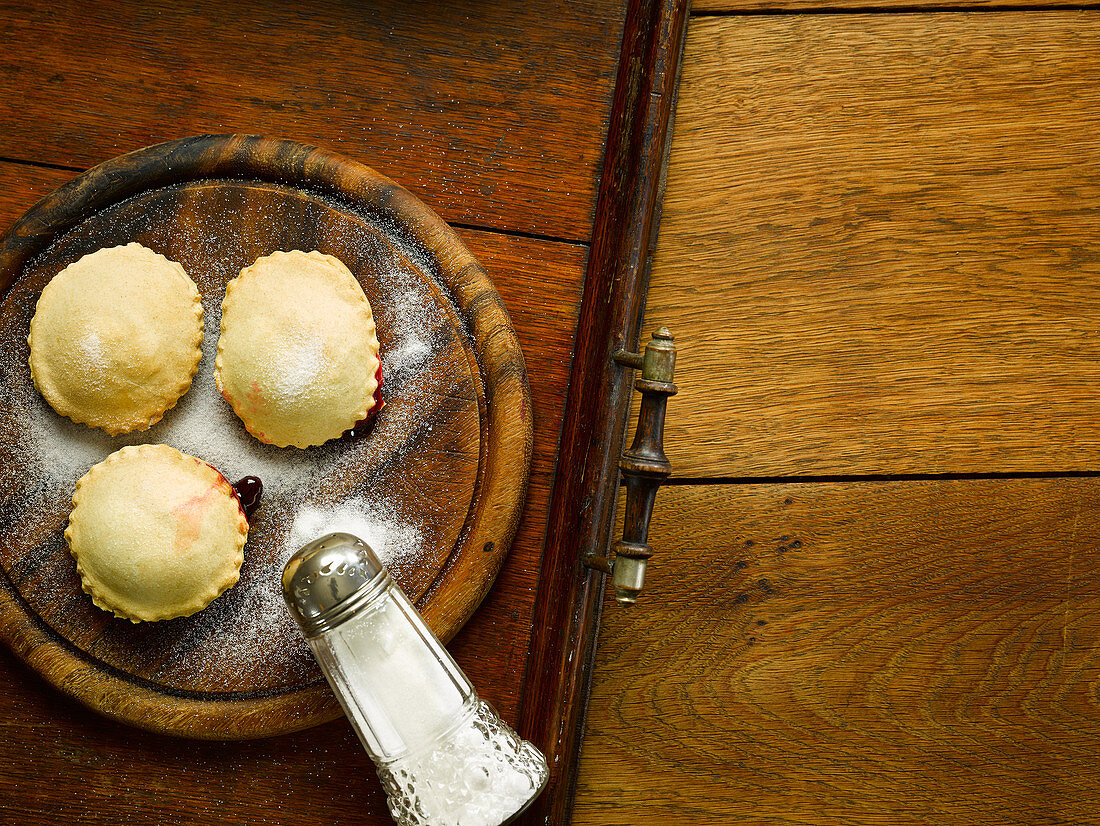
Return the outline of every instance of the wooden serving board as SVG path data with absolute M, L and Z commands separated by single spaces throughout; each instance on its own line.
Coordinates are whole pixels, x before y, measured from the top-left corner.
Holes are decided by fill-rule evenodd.
M 301 729 L 338 717 L 340 710 L 280 600 L 279 579 L 284 561 L 301 543 L 333 529 L 353 529 L 383 552 L 395 576 L 441 637 L 448 640 L 478 606 L 496 575 L 517 525 L 530 467 L 532 424 L 523 358 L 505 310 L 486 273 L 442 220 L 404 189 L 360 164 L 302 144 L 247 136 L 204 136 L 165 143 L 108 161 L 63 186 L 31 209 L 0 243 L 0 534 L 0 637 L 52 684 L 107 716 L 163 733 L 214 739 L 266 736 Z M 212 366 L 225 283 L 262 254 L 289 249 L 318 250 L 341 258 L 360 280 L 378 322 L 386 405 L 368 436 L 304 450 L 264 446 L 249 437 L 213 387 Z M 210 462 L 231 479 L 256 474 L 265 482 L 265 499 L 253 517 L 240 583 L 196 616 L 152 624 L 131 624 L 98 610 L 83 592 L 63 538 L 74 482 L 93 464 L 125 444 L 165 442 Z M 203 295 L 206 326 L 204 357 L 191 390 L 153 429 L 114 439 L 57 416 L 33 390 L 27 367 L 26 331 L 40 290 L 60 269 L 90 251 L 136 241 L 184 265 Z

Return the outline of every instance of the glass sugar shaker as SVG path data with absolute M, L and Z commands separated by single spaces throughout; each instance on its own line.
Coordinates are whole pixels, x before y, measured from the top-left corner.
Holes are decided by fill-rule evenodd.
M 285 599 L 367 753 L 375 764 L 394 820 L 401 826 L 499 826 L 515 819 L 544 788 L 549 774 L 545 758 L 533 745 L 519 738 L 476 693 L 464 674 L 366 543 L 348 533 L 333 533 L 305 545 L 286 564 L 282 582 Z

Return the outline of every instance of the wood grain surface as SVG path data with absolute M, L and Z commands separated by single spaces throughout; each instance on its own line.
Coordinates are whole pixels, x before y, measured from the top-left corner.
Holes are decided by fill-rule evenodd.
M 926 11 L 966 12 L 973 11 L 1001 11 L 1007 9 L 1026 9 L 1037 7 L 1044 9 L 1055 7 L 1077 8 L 1086 4 L 1070 3 L 1052 3 L 1047 0 L 692 0 L 692 13 L 702 15 L 747 13 L 820 12 L 833 13 L 855 11 L 872 11 L 884 13 L 910 13 Z
M 73 178 L 74 173 L 64 169 L 42 167 L 0 160 L 0 222 L 0 233 L 4 233 L 31 207 L 50 192 Z
M 832 474 L 1090 470 L 1100 447 L 1100 430 L 1093 403 L 1100 376 L 1096 315 L 1100 294 L 1100 86 L 1093 81 L 1100 44 L 1100 14 L 1093 12 L 994 13 L 693 18 L 689 32 L 646 326 L 666 324 L 678 335 L 680 395 L 671 400 L 665 446 L 679 477 L 724 477 Z
M 643 601 L 636 609 L 606 609 L 573 823 L 585 825 L 638 823 L 943 824 L 1092 824 L 1100 807 L 1100 699 L 1100 483 L 1093 479 L 830 483 L 679 486 L 661 491 L 652 532 L 666 550 L 653 559 Z
M 8 44 L 0 71 L 0 157 L 63 165 L 77 171 L 118 154 L 168 139 L 208 132 L 256 133 L 323 144 L 388 172 L 414 190 L 449 221 L 585 241 L 590 232 L 605 124 L 609 114 L 622 19 L 622 2 L 534 2 L 515 6 L 478 2 L 288 3 L 197 0 L 151 4 L 143 2 L 41 4 L 6 0 L 0 4 L 0 41 Z

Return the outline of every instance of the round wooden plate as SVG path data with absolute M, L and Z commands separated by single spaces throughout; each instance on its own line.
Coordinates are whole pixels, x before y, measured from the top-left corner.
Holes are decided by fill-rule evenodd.
M 532 436 L 529 398 L 522 355 L 505 310 L 486 273 L 443 221 L 410 193 L 361 164 L 311 146 L 250 136 L 200 136 L 158 145 L 102 163 L 44 198 L 0 242 L 0 633 L 20 657 L 54 685 L 106 715 L 147 729 L 191 737 L 226 739 L 266 736 L 305 728 L 340 716 L 340 710 L 282 603 L 279 580 L 283 563 L 301 543 L 333 529 L 353 529 L 374 545 L 437 634 L 448 640 L 473 612 L 491 585 L 515 531 L 528 479 Z M 339 440 L 306 451 L 265 446 L 250 438 L 213 387 L 212 366 L 225 283 L 262 254 L 288 249 L 319 250 L 342 259 L 361 282 L 379 325 L 386 404 L 367 437 Z M 240 583 L 194 617 L 150 624 L 121 621 L 94 607 L 83 591 L 63 537 L 74 483 L 91 465 L 125 444 L 165 442 L 214 464 L 230 479 L 257 474 L 265 482 L 265 498 L 253 518 Z M 137 241 L 183 265 L 202 291 L 206 325 L 203 361 L 190 391 L 159 425 L 116 439 L 60 418 L 42 401 L 30 383 L 25 335 L 41 288 L 63 267 L 92 250 Z

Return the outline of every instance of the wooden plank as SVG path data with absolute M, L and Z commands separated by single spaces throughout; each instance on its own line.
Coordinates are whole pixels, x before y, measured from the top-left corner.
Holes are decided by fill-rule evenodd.
M 608 608 L 604 618 L 574 819 L 574 824 L 844 823 L 1044 824 L 1093 822 L 1100 807 L 1100 707 L 1095 690 L 1100 675 L 1100 482 L 1094 479 L 681 486 L 661 491 L 650 537 L 657 549 L 643 600 L 635 609 Z
M 75 174 L 71 171 L 0 161 L 0 233 L 4 233 L 35 203 L 54 189 L 73 178 Z
M 692 19 L 647 314 L 647 329 L 664 322 L 680 335 L 679 395 L 670 401 L 666 446 L 678 476 L 703 476 L 1089 470 L 1100 447 L 1100 421 L 1094 414 L 1095 389 L 1100 383 L 1100 344 L 1094 319 L 1100 291 L 1100 147 L 1100 86 L 1092 80 L 1100 47 L 1100 14 L 1036 13 L 801 16 Z
M 156 736 L 110 722 L 68 700 L 5 651 L 0 652 L 0 764 L 14 767 L 11 772 L 0 772 L 0 820 L 13 817 L 29 823 L 66 819 L 75 822 L 122 822 L 140 824 L 221 822 L 289 824 L 389 823 L 372 769 L 348 725 L 342 721 L 297 734 L 268 740 L 225 744 L 193 742 Z M 480 691 L 511 723 L 516 723 L 532 625 L 533 604 L 546 528 L 549 495 L 587 255 L 587 247 L 464 229 L 461 236 L 492 277 L 510 314 L 526 360 L 532 396 L 535 439 L 530 490 L 513 547 L 488 598 L 449 646 Z M 0 162 L 0 215 L 6 227 L 37 198 L 72 177 L 70 172 Z
M 1048 9 L 1052 6 L 1077 6 L 1073 3 L 1052 3 L 1045 0 L 693 0 L 691 13 L 700 15 L 763 12 L 780 12 L 803 11 L 811 13 L 824 11 L 855 11 L 900 12 L 949 10 L 954 11 L 972 10 L 979 11 L 1037 7 Z
M 171 138 L 209 132 L 244 132 L 318 143 L 354 157 L 419 193 L 449 221 L 582 240 L 588 239 L 621 33 L 623 2 L 547 0 L 515 6 L 387 2 L 363 4 L 334 2 L 300 4 L 199 0 L 153 5 L 137 0 L 107 4 L 67 1 L 50 6 L 17 0 L 0 1 L 0 41 L 7 43 L 0 65 L 0 156 L 84 168 L 120 153 Z

